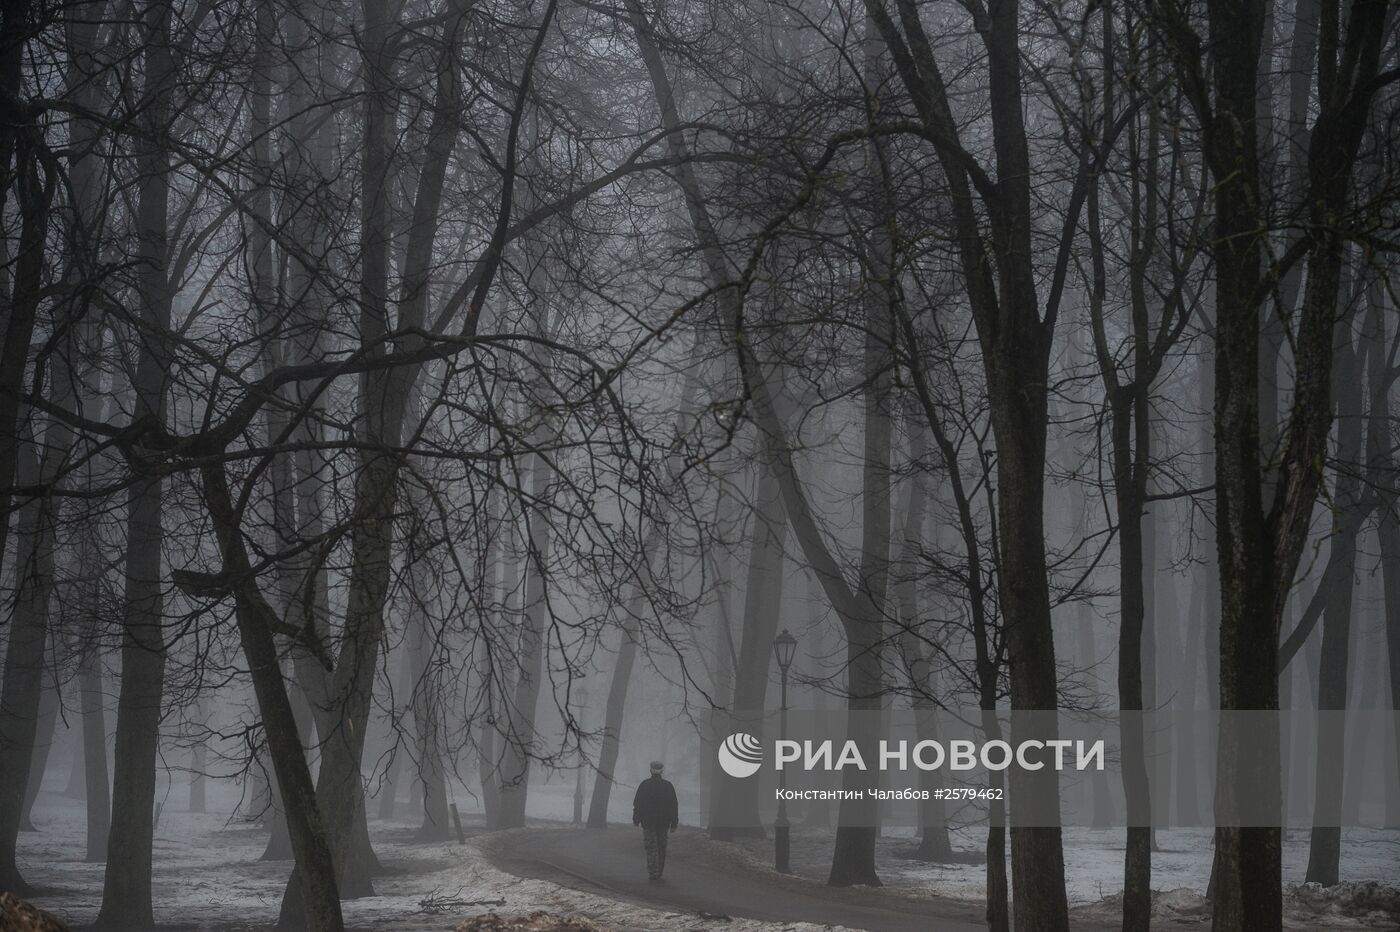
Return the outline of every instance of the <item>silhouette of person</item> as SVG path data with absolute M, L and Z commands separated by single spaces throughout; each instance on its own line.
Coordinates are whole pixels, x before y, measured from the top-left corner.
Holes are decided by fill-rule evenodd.
M 654 882 L 661 881 L 665 866 L 668 833 L 678 828 L 678 803 L 674 785 L 662 777 L 663 762 L 653 760 L 650 765 L 651 776 L 639 784 L 634 798 L 633 811 L 633 824 L 642 827 L 649 879 Z

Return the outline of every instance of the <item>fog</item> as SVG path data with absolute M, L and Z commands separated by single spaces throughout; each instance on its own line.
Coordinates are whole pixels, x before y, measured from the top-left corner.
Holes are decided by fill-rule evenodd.
M 1227 930 L 1383 925 L 1400 919 L 1400 475 L 1396 468 L 1396 20 L 1391 2 L 978 3 L 438 0 L 75 0 L 0 10 L 0 589 L 0 886 L 82 928 L 400 928 L 411 912 L 469 923 L 481 911 L 576 913 L 613 928 L 705 927 L 719 914 L 756 931 L 820 921 L 852 928 L 1149 929 L 1180 915 Z M 1101 766 L 890 769 L 778 764 L 777 742 L 791 737 L 880 761 L 879 741 L 1102 742 Z

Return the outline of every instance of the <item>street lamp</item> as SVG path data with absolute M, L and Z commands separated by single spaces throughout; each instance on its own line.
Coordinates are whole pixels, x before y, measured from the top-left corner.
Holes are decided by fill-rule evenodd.
M 779 802 L 774 826 L 775 842 L 775 869 L 781 873 L 790 873 L 790 837 L 785 795 L 786 787 L 786 770 L 782 768 L 779 772 Z M 780 730 L 780 740 L 787 740 L 787 696 L 788 672 L 794 658 L 797 641 L 786 628 L 774 640 L 774 651 L 781 673 Z

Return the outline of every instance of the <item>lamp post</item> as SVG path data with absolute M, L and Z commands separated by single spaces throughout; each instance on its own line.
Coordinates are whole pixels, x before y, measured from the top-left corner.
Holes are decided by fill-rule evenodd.
M 790 827 L 787 815 L 785 793 L 787 786 L 785 768 L 779 771 L 779 797 L 777 814 L 774 825 L 775 847 L 775 869 L 781 873 L 790 873 Z M 774 640 L 774 650 L 780 670 L 781 693 L 780 708 L 780 740 L 787 740 L 787 696 L 788 672 L 794 658 L 797 642 L 786 628 Z

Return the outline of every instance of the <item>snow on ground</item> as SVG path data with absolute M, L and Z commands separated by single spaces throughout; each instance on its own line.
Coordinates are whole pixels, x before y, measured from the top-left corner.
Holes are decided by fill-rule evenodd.
M 1284 850 L 1284 876 L 1290 929 L 1397 927 L 1398 915 L 1380 911 L 1379 906 L 1400 906 L 1400 891 L 1391 886 L 1400 880 L 1400 831 L 1389 829 L 1344 828 L 1341 865 L 1344 896 L 1325 896 L 1316 885 L 1302 886 L 1308 858 L 1308 832 L 1295 830 L 1288 833 Z M 891 831 L 877 841 L 877 868 L 883 882 L 904 892 L 982 902 L 985 898 L 986 865 L 980 861 L 986 830 L 954 831 L 953 845 L 970 863 L 932 864 L 910 859 L 918 840 L 909 829 Z M 1155 915 L 1165 920 L 1199 921 L 1210 917 L 1204 895 L 1212 862 L 1212 830 L 1203 828 L 1159 830 L 1152 860 L 1152 887 L 1156 892 Z M 1124 831 L 1069 827 L 1063 830 L 1067 895 L 1075 915 L 1087 920 L 1112 920 L 1120 910 L 1124 848 Z M 795 874 L 819 881 L 829 873 L 834 829 L 793 826 L 791 833 L 791 863 Z M 733 843 L 756 869 L 772 869 L 773 840 L 748 838 Z
M 412 843 L 416 819 L 371 820 L 375 851 L 389 874 L 375 878 L 376 896 L 343 903 L 347 925 L 356 930 L 393 930 L 397 932 L 450 932 L 464 919 L 485 914 L 522 915 L 538 910 L 585 916 L 620 932 L 661 929 L 696 932 L 712 929 L 712 922 L 692 914 L 669 913 L 582 893 L 545 881 L 513 877 L 490 866 L 475 838 L 465 845 Z M 157 921 L 203 932 L 237 932 L 268 928 L 275 922 L 290 862 L 259 862 L 268 833 L 229 816 L 238 797 L 232 788 L 210 786 L 210 814 L 183 812 L 173 798 L 165 802 L 155 835 L 153 888 Z M 85 805 L 46 790 L 35 805 L 34 820 L 39 832 L 20 835 L 20 866 L 27 880 L 43 890 L 31 901 L 76 927 L 92 921 L 99 907 L 105 865 L 85 863 Z M 734 919 L 723 926 L 733 932 L 816 932 L 838 928 L 799 923 L 780 924 Z M 468 816 L 468 832 L 482 833 L 478 816 Z
M 714 927 L 710 921 L 690 914 L 668 913 L 573 890 L 545 881 L 517 878 L 492 868 L 482 851 L 486 839 L 469 838 L 467 845 L 412 843 L 416 822 L 401 801 L 399 819 L 370 821 L 376 850 L 389 874 L 375 879 L 376 897 L 345 902 L 346 919 L 353 929 L 404 932 L 450 932 L 462 919 L 492 911 L 516 916 L 538 910 L 582 915 L 623 932 L 664 929 L 697 932 Z M 229 781 L 210 781 L 208 814 L 187 813 L 182 789 L 165 794 L 156 835 L 154 888 L 158 920 L 197 929 L 224 932 L 268 928 L 275 920 L 290 863 L 259 861 L 268 833 L 232 815 L 240 799 L 237 787 Z M 20 836 L 20 860 L 27 879 L 45 889 L 33 902 L 78 926 L 91 920 L 99 907 L 104 865 L 84 863 L 85 804 L 61 795 L 61 768 L 52 768 L 34 813 L 40 831 Z M 1211 854 L 1209 829 L 1160 831 L 1153 861 L 1153 889 L 1159 890 L 1157 914 L 1166 923 L 1202 921 Z M 1122 832 L 1073 828 L 1064 831 L 1068 894 L 1081 920 L 1113 920 L 1121 887 Z M 908 859 L 916 841 L 907 830 L 880 838 L 877 857 L 882 880 L 901 892 L 982 901 L 986 868 L 980 863 L 933 865 Z M 1391 887 L 1357 884 L 1343 890 L 1343 904 L 1316 888 L 1302 888 L 1288 898 L 1291 929 L 1397 927 L 1394 919 L 1356 918 L 1369 904 L 1400 903 L 1400 893 Z M 1342 874 L 1348 881 L 1394 883 L 1400 875 L 1400 831 L 1349 829 L 1344 832 Z M 821 883 L 829 870 L 833 830 L 793 825 L 793 866 L 798 875 Z M 542 784 L 531 789 L 531 816 L 567 822 L 572 814 L 573 781 Z M 744 859 L 755 869 L 771 869 L 772 839 L 750 839 L 731 845 L 714 844 L 715 857 Z M 1308 833 L 1291 831 L 1285 847 L 1285 882 L 1301 884 L 1307 861 Z M 809 932 L 819 927 L 734 919 L 723 926 L 732 932 Z M 955 834 L 954 845 L 974 857 L 981 853 L 982 831 Z M 483 835 L 479 815 L 463 812 L 469 835 Z M 457 804 L 469 807 L 469 795 L 457 786 Z M 625 817 L 622 803 L 614 799 L 614 818 Z M 683 821 L 694 822 L 698 814 L 683 810 Z

